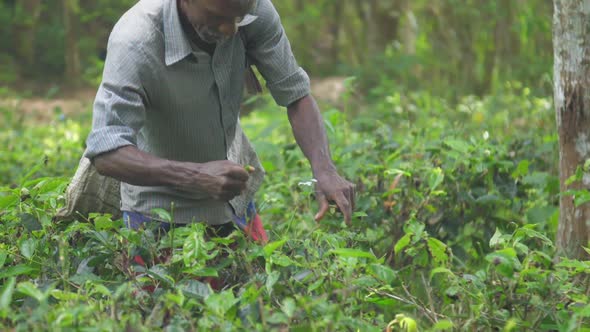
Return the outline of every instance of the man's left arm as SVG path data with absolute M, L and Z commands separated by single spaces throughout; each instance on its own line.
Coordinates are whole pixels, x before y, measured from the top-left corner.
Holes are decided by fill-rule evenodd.
M 319 211 L 316 215 L 316 220 L 321 220 L 329 208 L 329 201 L 336 203 L 344 215 L 347 223 L 351 222 L 354 205 L 354 196 L 353 185 L 339 175 L 331 159 L 327 137 L 321 116 L 317 105 L 311 94 L 310 82 L 307 74 L 297 63 L 291 49 L 290 44 L 281 23 L 279 15 L 270 0 L 259 0 L 253 14 L 259 18 L 245 28 L 247 44 L 247 53 L 267 82 L 267 86 L 278 105 L 287 106 L 289 119 L 297 142 L 303 152 L 310 162 L 314 176 L 318 182 L 316 195 L 319 203 Z
M 319 210 L 315 217 L 316 221 L 320 221 L 329 209 L 329 201 L 335 202 L 344 215 L 347 224 L 351 224 L 352 214 L 354 207 L 354 186 L 339 175 L 332 161 L 327 137 L 319 109 L 315 100 L 311 95 L 307 95 L 288 106 L 288 115 L 295 138 L 297 142 L 304 154 L 310 162 L 314 176 L 317 181 L 316 187 L 318 190 L 316 193 L 319 205 Z

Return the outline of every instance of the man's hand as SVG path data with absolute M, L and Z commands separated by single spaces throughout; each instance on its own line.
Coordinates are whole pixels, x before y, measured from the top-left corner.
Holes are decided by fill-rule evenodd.
M 315 219 L 318 223 L 324 216 L 329 209 L 329 203 L 333 201 L 344 215 L 346 224 L 350 226 L 352 219 L 352 215 L 355 205 L 355 200 L 354 185 L 340 176 L 335 172 L 327 172 L 329 173 L 319 174 L 316 176 L 317 182 L 316 187 L 317 191 L 316 195 L 319 205 L 319 212 L 315 215 Z
M 193 179 L 192 183 L 197 190 L 208 193 L 212 197 L 217 200 L 228 201 L 241 194 L 242 191 L 246 189 L 246 184 L 249 178 L 249 174 L 245 167 L 233 162 L 226 160 L 220 160 L 199 164 L 195 164 L 197 168 L 197 174 Z

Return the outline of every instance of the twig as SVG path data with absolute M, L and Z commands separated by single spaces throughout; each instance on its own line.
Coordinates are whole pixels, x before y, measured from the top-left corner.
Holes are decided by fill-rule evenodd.
M 436 317 L 437 316 L 441 318 L 446 318 L 446 316 L 435 312 L 427 308 L 422 304 L 417 302 L 414 297 L 410 295 L 410 297 L 414 299 L 410 300 L 394 294 L 386 293 L 374 288 L 369 287 L 368 290 L 375 294 L 388 297 L 399 301 L 406 304 L 412 305 L 416 307 L 425 314 L 425 316 L 429 318 L 432 322 L 432 323 L 436 323 L 436 318 L 433 319 L 432 316 Z
M 432 323 L 436 323 L 436 317 L 437 313 L 426 308 L 426 305 L 423 303 L 417 298 L 410 293 L 406 286 L 405 286 L 402 281 L 401 286 L 402 288 L 405 292 L 407 296 L 411 298 L 414 303 L 426 313 L 430 315 L 426 315 L 431 321 Z
M 424 273 L 419 273 L 421 274 L 421 278 L 427 294 L 430 306 L 431 311 L 434 312 L 435 312 L 434 303 L 430 290 L 430 289 L 427 284 L 424 275 Z M 438 322 L 437 317 L 437 316 L 432 317 L 434 318 L 435 322 Z

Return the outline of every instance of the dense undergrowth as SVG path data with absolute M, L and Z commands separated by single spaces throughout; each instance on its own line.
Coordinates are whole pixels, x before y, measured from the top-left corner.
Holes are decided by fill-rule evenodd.
M 257 204 L 272 241 L 264 247 L 250 242 L 238 234 L 228 239 L 206 239 L 202 225 L 176 229 L 157 242 L 150 230 L 136 232 L 125 229 L 120 221 L 101 215 L 66 223 L 52 223 L 52 217 L 63 202 L 63 192 L 77 165 L 89 127 L 89 115 L 75 120 L 63 117 L 57 109 L 52 125 L 32 125 L 8 109 L 2 110 L 0 168 L 0 328 L 19 330 L 149 331 L 153 330 L 380 331 L 386 329 L 416 331 L 464 330 L 539 331 L 543 330 L 582 331 L 590 316 L 588 277 L 590 262 L 555 259 L 554 237 L 558 218 L 557 140 L 551 101 L 533 96 L 515 82 L 496 94 L 482 98 L 464 97 L 456 106 L 423 92 L 406 93 L 382 92 L 371 105 L 356 108 L 351 100 L 344 99 L 342 109 L 323 108 L 334 159 L 342 172 L 357 185 L 357 205 L 352 227 L 346 227 L 337 211 L 319 225 L 312 220 L 316 207 L 308 164 L 292 140 L 285 113 L 268 102 L 241 121 L 255 145 L 268 174 Z M 197 278 L 218 274 L 232 286 L 216 293 Z M 140 247 L 152 258 L 146 269 L 129 264 L 129 260 Z M 164 253 L 173 252 L 170 260 L 157 259 Z M 159 211 L 165 218 L 174 217 Z

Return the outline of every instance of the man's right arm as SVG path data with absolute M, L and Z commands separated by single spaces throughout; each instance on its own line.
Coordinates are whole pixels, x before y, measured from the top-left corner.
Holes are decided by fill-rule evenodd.
M 242 166 L 226 160 L 203 163 L 194 163 L 166 160 L 137 149 L 137 133 L 144 127 L 146 107 L 149 100 L 147 91 L 159 82 L 152 76 L 154 72 L 145 57 L 143 50 L 127 36 L 116 38 L 121 35 L 113 31 L 113 36 L 109 41 L 102 82 L 98 90 L 93 110 L 93 126 L 87 140 L 86 157 L 92 160 L 99 173 L 133 185 L 144 186 L 168 186 L 187 191 L 208 193 L 212 198 L 226 201 L 238 195 L 245 187 L 249 176 Z
M 240 194 L 245 189 L 249 174 L 242 166 L 227 160 L 215 161 L 204 163 L 181 162 L 162 159 L 140 150 L 134 146 L 130 145 L 100 155 L 94 158 L 93 162 L 98 172 L 103 175 L 115 178 L 126 183 L 139 186 L 168 186 L 187 191 L 207 192 L 212 198 L 227 201 Z

